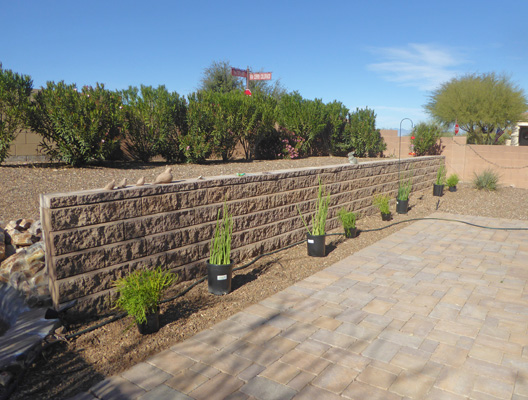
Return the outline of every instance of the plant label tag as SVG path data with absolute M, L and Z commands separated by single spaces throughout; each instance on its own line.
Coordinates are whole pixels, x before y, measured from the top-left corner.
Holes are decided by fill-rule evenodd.
M 227 280 L 227 275 L 218 275 L 217 278 L 218 281 L 225 280 Z
M 313 244 L 314 242 L 314 240 L 313 239 L 309 239 L 307 240 L 309 244 Z

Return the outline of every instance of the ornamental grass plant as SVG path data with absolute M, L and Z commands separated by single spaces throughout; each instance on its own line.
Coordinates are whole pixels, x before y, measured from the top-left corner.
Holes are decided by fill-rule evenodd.
M 437 173 L 435 183 L 437 185 L 444 185 L 446 180 L 446 169 L 444 165 L 440 165 L 437 171 Z
M 356 221 L 357 217 L 355 213 L 351 211 L 346 210 L 345 208 L 341 208 L 338 212 L 338 218 L 341 223 L 342 224 L 344 229 L 352 229 L 356 228 Z
M 379 194 L 374 196 L 373 201 L 373 205 L 377 207 L 379 209 L 382 214 L 389 214 L 390 212 L 390 208 L 389 204 L 390 200 L 390 196 L 387 194 Z
M 143 324 L 147 322 L 147 315 L 152 314 L 157 312 L 163 292 L 175 281 L 176 275 L 168 271 L 164 271 L 160 266 L 154 269 L 146 269 L 136 270 L 127 276 L 114 281 L 113 285 L 116 289 L 119 296 L 115 303 L 114 307 L 125 311 L 128 315 L 132 316 L 137 324 Z
M 401 201 L 405 201 L 409 199 L 409 196 L 412 189 L 412 178 L 410 177 L 406 180 L 400 178 L 398 190 L 397 199 Z
M 304 224 L 309 234 L 316 236 L 325 235 L 325 229 L 329 206 L 330 200 L 330 195 L 322 184 L 319 177 L 318 197 L 317 198 L 315 212 L 312 218 L 312 227 L 311 232 L 304 218 L 300 209 L 297 204 L 298 210 Z
M 497 189 L 497 187 L 499 180 L 499 175 L 493 170 L 488 168 L 479 174 L 475 174 L 473 181 L 473 184 L 476 189 L 481 190 L 493 191 Z
M 230 256 L 231 251 L 232 221 L 232 217 L 229 213 L 227 202 L 224 201 L 223 210 L 218 210 L 217 219 L 214 236 L 213 236 L 210 247 L 210 254 L 209 263 L 216 265 L 227 265 L 231 263 Z

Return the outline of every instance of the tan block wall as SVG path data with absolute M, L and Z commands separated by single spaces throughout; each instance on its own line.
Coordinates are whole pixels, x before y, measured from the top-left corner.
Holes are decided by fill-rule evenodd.
M 528 188 L 528 146 L 513 146 L 467 145 L 465 136 L 458 137 L 446 138 L 441 138 L 442 153 L 445 157 L 445 162 L 448 174 L 454 173 L 458 174 L 462 182 L 472 182 L 475 173 L 480 173 L 488 168 L 493 170 L 499 174 L 500 178 L 499 184 L 508 186 L 512 185 L 519 188 Z M 396 130 L 382 132 L 382 136 L 387 144 L 386 156 L 390 155 L 398 158 L 400 143 L 400 139 Z M 410 150 L 410 136 L 401 136 L 401 158 L 408 158 Z
M 394 199 L 398 185 L 398 162 L 394 160 L 383 160 L 355 165 L 348 164 L 321 168 L 311 168 L 255 174 L 242 177 L 229 176 L 200 180 L 187 180 L 165 185 L 150 185 L 111 191 L 95 190 L 63 194 L 41 195 L 41 215 L 47 252 L 46 258 L 53 301 L 56 306 L 77 298 L 78 304 L 73 311 L 80 317 L 92 313 L 101 313 L 108 309 L 112 281 L 143 265 L 152 266 L 161 265 L 179 274 L 181 279 L 188 280 L 204 273 L 210 239 L 213 233 L 217 212 L 222 206 L 225 198 L 234 217 L 234 230 L 232 242 L 232 258 L 236 263 L 304 239 L 306 231 L 296 208 L 297 203 L 305 215 L 310 218 L 317 195 L 319 176 L 331 194 L 331 204 L 327 229 L 339 227 L 335 213 L 343 206 L 360 213 L 370 214 L 376 211 L 372 205 L 372 196 L 376 193 L 390 193 Z M 439 165 L 445 161 L 443 156 L 403 159 L 400 170 L 413 170 L 413 192 L 430 190 Z
M 40 135 L 28 130 L 24 130 L 20 132 L 12 143 L 9 150 L 9 157 L 5 160 L 9 162 L 20 161 L 45 161 L 49 158 L 38 151 L 38 146 L 42 139 Z

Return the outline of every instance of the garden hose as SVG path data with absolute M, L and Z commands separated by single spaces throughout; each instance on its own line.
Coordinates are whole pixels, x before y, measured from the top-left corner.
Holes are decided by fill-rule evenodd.
M 528 231 L 528 228 L 514 228 L 492 227 L 480 225 L 464 221 L 444 218 L 425 217 L 423 218 L 414 218 L 395 222 L 379 228 L 369 229 L 362 229 L 358 232 L 373 232 L 382 230 L 397 225 L 408 222 L 426 220 L 431 220 L 453 222 L 463 223 L 474 227 L 486 229 L 497 230 Z M 125 317 L 127 313 L 115 314 L 110 319 L 80 331 L 70 334 L 64 336 L 65 339 L 71 339 L 94 330 Z M 252 265 L 261 258 L 278 253 L 279 252 L 296 246 L 305 242 L 304 240 L 303 240 L 273 251 L 259 255 L 249 262 L 233 269 L 233 271 L 236 271 L 244 269 Z M 160 303 L 165 303 L 176 299 L 184 295 L 200 283 L 207 279 L 207 275 L 198 279 L 182 291 L 175 295 L 167 299 L 163 299 Z M 341 236 L 346 234 L 343 231 L 338 233 L 328 233 L 324 236 Z

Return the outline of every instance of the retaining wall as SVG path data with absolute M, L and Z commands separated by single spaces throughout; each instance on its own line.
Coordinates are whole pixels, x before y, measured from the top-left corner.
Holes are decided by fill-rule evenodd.
M 242 176 L 224 176 L 203 180 L 191 179 L 164 185 L 131 186 L 123 189 L 107 191 L 101 189 L 71 193 L 41 195 L 41 216 L 46 244 L 46 261 L 50 279 L 50 289 L 55 307 L 77 298 L 78 304 L 67 314 L 79 317 L 107 311 L 112 290 L 112 281 L 140 267 L 161 265 L 178 273 L 180 279 L 188 280 L 204 273 L 210 239 L 213 234 L 217 213 L 226 198 L 233 219 L 232 261 L 247 260 L 265 252 L 280 248 L 305 238 L 306 231 L 297 210 L 297 204 L 309 220 L 317 197 L 319 177 L 331 194 L 331 204 L 327 226 L 328 230 L 338 227 L 337 212 L 342 206 L 354 211 L 367 214 L 378 211 L 372 207 L 372 196 L 376 193 L 390 193 L 394 199 L 398 185 L 398 171 L 413 170 L 413 192 L 431 189 L 439 165 L 444 163 L 443 155 L 402 160 L 399 167 L 397 160 L 383 160 L 363 163 L 270 172 Z

